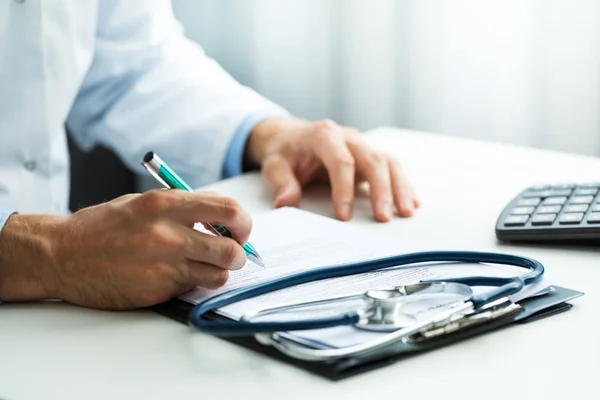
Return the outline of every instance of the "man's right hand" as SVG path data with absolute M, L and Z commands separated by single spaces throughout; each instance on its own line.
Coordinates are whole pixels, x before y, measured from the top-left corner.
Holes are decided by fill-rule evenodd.
M 252 223 L 250 218 L 234 200 L 207 192 L 192 193 L 179 190 L 156 190 L 142 194 L 124 196 L 109 202 L 81 210 L 68 217 L 25 215 L 12 215 L 0 234 L 0 301 L 23 301 L 53 298 L 88 307 L 106 309 L 129 309 L 149 306 L 166 301 L 198 286 L 215 289 L 226 283 L 229 271 L 241 268 L 247 261 L 242 245 L 248 240 Z M 194 223 L 219 223 L 231 231 L 233 239 L 203 233 L 193 229 Z

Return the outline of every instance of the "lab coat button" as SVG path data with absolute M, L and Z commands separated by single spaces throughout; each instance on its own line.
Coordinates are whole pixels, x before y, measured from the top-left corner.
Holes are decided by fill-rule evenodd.
M 24 165 L 27 170 L 31 171 L 36 169 L 37 165 L 35 161 L 26 161 Z

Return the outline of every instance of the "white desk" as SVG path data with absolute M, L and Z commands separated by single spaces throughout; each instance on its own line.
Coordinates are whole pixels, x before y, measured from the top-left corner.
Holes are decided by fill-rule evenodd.
M 363 399 L 373 395 L 415 399 L 481 398 L 485 399 L 530 398 L 597 398 L 599 370 L 600 265 L 598 251 L 590 249 L 508 246 L 495 243 L 494 228 L 498 214 L 510 199 L 529 184 L 599 179 L 600 159 L 483 143 L 436 135 L 386 129 L 379 129 L 369 137 L 373 144 L 391 149 L 400 157 L 418 189 L 423 205 L 416 217 L 384 224 L 372 223 L 368 201 L 360 201 L 353 222 L 398 238 L 399 243 L 408 238 L 445 248 L 505 251 L 534 257 L 543 262 L 553 283 L 584 291 L 587 295 L 575 301 L 571 311 L 527 325 L 512 327 L 418 356 L 375 371 L 340 382 L 332 382 L 218 339 L 193 332 L 186 326 L 149 312 L 114 313 L 83 309 L 63 304 L 25 304 L 0 307 L 0 398 L 19 400 L 40 399 L 259 399 L 267 398 L 304 399 L 328 398 Z M 251 212 L 269 210 L 271 202 L 270 194 L 255 174 L 215 184 L 214 189 L 238 199 Z M 311 193 L 301 207 L 330 216 L 330 206 L 321 193 Z

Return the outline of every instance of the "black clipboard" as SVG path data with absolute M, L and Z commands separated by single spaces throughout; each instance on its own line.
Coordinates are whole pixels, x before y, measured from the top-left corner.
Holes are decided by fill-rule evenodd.
M 296 359 L 285 355 L 272 347 L 261 344 L 252 337 L 222 337 L 222 339 L 253 350 L 273 358 L 289 363 L 312 373 L 331 380 L 341 380 L 365 372 L 380 368 L 433 349 L 459 342 L 494 330 L 531 322 L 567 311 L 572 308 L 572 304 L 567 302 L 583 295 L 581 292 L 553 285 L 554 290 L 546 294 L 525 299 L 519 302 L 522 308 L 521 312 L 514 316 L 503 318 L 481 325 L 418 344 L 405 346 L 401 349 L 390 348 L 380 352 L 329 362 L 309 362 Z M 188 316 L 194 305 L 176 298 L 171 301 L 157 305 L 151 308 L 155 312 L 181 323 L 188 324 Z M 527 329 L 522 326 L 514 328 L 521 329 Z M 218 316 L 214 318 L 224 318 Z

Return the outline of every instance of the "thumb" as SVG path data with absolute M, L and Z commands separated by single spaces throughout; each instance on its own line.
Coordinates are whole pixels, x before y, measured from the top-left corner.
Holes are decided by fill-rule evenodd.
M 275 197 L 274 206 L 277 208 L 285 206 L 298 206 L 300 202 L 302 192 L 300 183 L 298 181 L 290 164 L 286 159 L 279 157 L 271 157 L 263 162 L 262 175 L 266 182 L 273 190 Z

